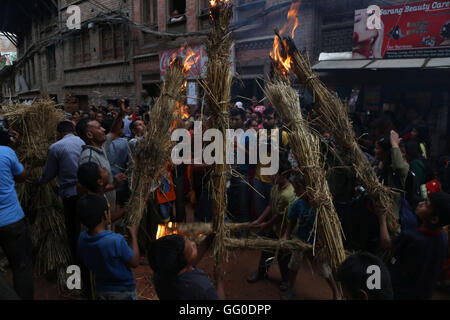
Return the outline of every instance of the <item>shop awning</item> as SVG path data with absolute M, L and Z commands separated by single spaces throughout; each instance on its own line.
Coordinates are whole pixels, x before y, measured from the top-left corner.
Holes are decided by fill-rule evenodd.
M 364 68 L 364 67 L 372 62 L 372 60 L 334 60 L 332 61 L 321 61 L 312 67 L 313 70 L 318 70 L 343 69 L 359 69 Z
M 425 64 L 426 59 L 422 58 L 423 59 L 391 59 L 373 60 L 373 62 L 368 65 L 365 66 L 366 69 L 392 69 L 415 68 L 422 68 Z
M 450 68 L 450 57 L 445 57 L 447 58 L 434 58 L 430 59 L 426 65 L 426 68 Z
M 432 58 L 394 59 L 384 59 L 372 60 L 368 59 L 360 60 L 328 60 L 320 61 L 311 68 L 316 71 L 335 70 L 348 70 L 361 69 L 368 70 L 391 69 L 418 69 L 441 68 L 450 68 L 450 57 L 446 57 L 444 58 Z

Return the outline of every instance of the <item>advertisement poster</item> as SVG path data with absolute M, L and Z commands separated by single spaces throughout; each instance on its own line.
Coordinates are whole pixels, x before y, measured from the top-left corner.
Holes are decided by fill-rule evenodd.
M 381 28 L 370 30 L 367 27 L 367 20 L 369 16 L 367 9 L 363 9 L 355 11 L 353 46 L 353 59 L 362 59 L 373 58 L 377 59 L 386 58 L 410 58 L 439 57 L 450 56 L 450 0 L 430 0 L 385 7 L 380 7 Z
M 201 45 L 197 46 L 190 46 L 189 48 L 195 55 L 195 57 L 199 57 L 196 62 L 189 71 L 188 75 L 188 79 L 197 79 L 205 76 L 206 71 L 206 67 L 208 60 L 208 58 L 205 47 L 206 46 Z M 172 60 L 178 55 L 185 61 L 187 50 L 172 49 L 160 52 L 159 53 L 160 75 L 162 80 L 163 80 Z M 230 56 L 230 60 L 231 70 L 233 77 L 235 74 L 235 52 L 234 45 L 232 45 Z
M 192 67 L 189 71 L 188 78 L 199 78 L 206 67 L 206 64 L 208 60 L 207 54 L 204 46 L 192 46 L 188 49 L 192 50 L 196 57 L 201 57 L 197 61 Z M 163 79 L 168 69 L 173 58 L 177 56 L 177 54 L 184 60 L 186 57 L 186 50 L 174 49 L 170 49 L 172 50 L 168 50 L 160 52 L 159 55 L 160 71 L 161 79 Z

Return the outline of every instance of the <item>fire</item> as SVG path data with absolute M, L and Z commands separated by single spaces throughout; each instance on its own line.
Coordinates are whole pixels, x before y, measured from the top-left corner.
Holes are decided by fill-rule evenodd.
M 192 50 L 188 49 L 187 52 L 187 54 L 184 62 L 183 71 L 186 73 L 190 70 L 193 65 L 199 61 L 197 60 L 201 57 L 198 55 L 196 57 L 196 55 Z
M 174 234 L 178 234 L 178 230 L 176 228 L 176 223 L 169 222 L 167 225 L 161 225 L 163 224 L 158 225 L 157 233 L 156 238 L 157 239 L 161 238 L 165 236 Z
M 211 7 L 215 7 L 217 5 L 217 1 L 215 0 L 211 0 L 209 1 L 211 6 Z
M 280 53 L 281 50 L 280 45 L 280 40 L 278 36 L 274 36 L 273 49 L 269 54 L 273 61 L 279 64 L 284 74 L 288 74 L 291 68 L 292 60 L 291 56 L 286 53 L 286 57 L 283 57 Z M 297 16 L 299 11 L 300 3 L 301 5 L 301 0 L 292 3 L 287 15 L 287 22 L 280 31 L 280 36 L 285 32 L 292 27 L 291 32 L 291 38 L 293 39 L 295 35 L 295 31 L 299 24 Z
M 171 127 L 171 131 L 175 129 L 179 120 L 184 120 L 189 118 L 190 116 L 188 110 L 187 112 L 188 108 L 189 107 L 181 105 L 177 100 L 176 105 L 174 112 L 174 115 L 175 119 Z
M 280 53 L 280 42 L 279 38 L 275 35 L 273 47 L 273 51 L 269 54 L 273 61 L 279 63 L 283 70 L 281 71 L 285 74 L 288 74 L 291 68 L 292 58 L 287 54 L 286 53 L 286 58 L 283 58 Z

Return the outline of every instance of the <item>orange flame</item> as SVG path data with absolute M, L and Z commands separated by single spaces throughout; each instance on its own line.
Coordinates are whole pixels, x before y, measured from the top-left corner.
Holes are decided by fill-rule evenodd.
M 275 35 L 273 45 L 273 49 L 269 54 L 273 61 L 278 63 L 283 70 L 281 71 L 285 74 L 288 74 L 291 68 L 292 59 L 286 52 L 286 58 L 283 58 L 280 52 L 280 45 L 281 45 L 279 37 Z M 292 26 L 291 35 L 292 40 L 295 35 L 295 31 L 299 24 L 297 16 L 299 11 L 300 3 L 301 5 L 301 0 L 292 3 L 287 15 L 287 21 L 279 33 L 282 35 L 288 29 Z
M 181 125 L 183 120 L 185 120 L 189 118 L 190 116 L 188 110 L 187 112 L 188 108 L 189 107 L 181 105 L 177 100 L 176 105 L 173 115 L 174 113 L 174 117 L 176 118 L 173 123 L 170 130 L 172 131 L 173 130 L 177 127 L 177 123 Z M 180 122 L 181 119 L 181 123 Z
M 159 224 L 158 226 L 156 238 L 157 239 L 161 238 L 168 235 L 177 234 L 179 233 L 177 229 L 176 228 L 176 223 L 169 222 L 167 225 Z
M 279 38 L 275 35 L 273 46 L 273 50 L 269 54 L 272 59 L 274 62 L 278 62 L 281 67 L 283 70 L 281 71 L 285 74 L 288 74 L 291 68 L 292 58 L 287 54 L 287 58 L 283 58 L 280 53 L 280 42 Z
M 167 224 L 159 224 L 158 227 L 156 236 L 156 240 L 168 235 L 179 234 L 183 235 L 177 228 L 177 223 L 168 222 Z M 201 233 L 195 236 L 197 238 L 201 238 L 205 236 L 205 234 L 201 234 Z
M 217 5 L 217 1 L 215 0 L 211 0 L 209 1 L 211 6 L 211 7 L 215 7 Z
M 192 50 L 188 49 L 187 54 L 187 55 L 184 62 L 183 71 L 186 73 L 190 70 L 193 65 L 197 63 L 200 57 L 198 54 L 196 57 L 196 55 Z
M 287 15 L 287 21 L 283 27 L 280 31 L 280 35 L 287 31 L 286 30 L 292 26 L 291 37 L 292 38 L 294 38 L 294 34 L 297 27 L 298 27 L 299 23 L 297 16 L 299 12 L 299 8 L 301 4 L 301 0 L 292 3 Z

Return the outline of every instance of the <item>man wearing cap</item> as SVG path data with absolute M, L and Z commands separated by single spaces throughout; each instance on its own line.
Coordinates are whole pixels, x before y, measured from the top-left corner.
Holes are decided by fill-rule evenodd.
M 82 149 L 85 144 L 78 136 L 74 135 L 75 127 L 71 121 L 62 121 L 58 123 L 57 129 L 59 140 L 50 146 L 48 150 L 47 160 L 41 178 L 40 176 L 39 184 L 47 184 L 56 177 L 59 187 L 59 193 L 63 201 L 66 219 L 66 227 L 68 232 L 69 244 L 73 255 L 76 257 L 76 252 L 77 242 L 80 231 L 80 223 L 76 215 L 75 209 L 78 198 L 77 193 L 77 178 L 78 162 Z

